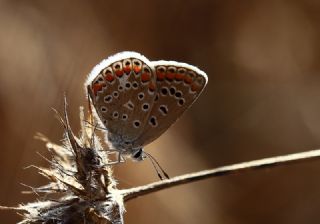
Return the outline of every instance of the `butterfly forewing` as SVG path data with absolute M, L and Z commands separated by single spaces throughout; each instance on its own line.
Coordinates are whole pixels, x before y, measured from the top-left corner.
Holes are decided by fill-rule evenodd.
M 170 127 L 197 98 L 204 88 L 207 82 L 207 77 L 205 73 L 199 69 L 185 63 L 181 63 L 170 61 L 157 61 L 152 63 L 155 69 L 157 90 L 152 109 L 144 128 L 144 129 L 139 138 L 135 141 L 135 145 L 145 145 L 157 138 Z
M 100 64 L 93 70 L 88 79 L 88 92 L 98 115 L 101 121 L 111 135 L 116 136 L 117 141 L 131 142 L 139 137 L 142 133 L 152 108 L 156 94 L 156 77 L 152 65 L 146 58 L 135 52 L 124 52 L 111 57 L 107 59 Z

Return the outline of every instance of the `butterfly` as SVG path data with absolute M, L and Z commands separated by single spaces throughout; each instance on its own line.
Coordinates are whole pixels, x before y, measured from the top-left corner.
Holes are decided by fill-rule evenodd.
M 107 131 L 106 137 L 111 149 L 117 151 L 119 156 L 119 163 L 123 156 L 130 157 L 134 160 L 139 161 L 143 160 L 149 154 L 143 151 L 143 147 L 155 140 L 169 128 L 195 101 L 206 86 L 208 79 L 206 74 L 196 67 L 185 63 L 170 61 L 150 61 L 142 55 L 135 52 L 125 51 L 111 56 L 95 66 L 89 75 L 85 83 L 89 98 L 94 109 L 96 118 Z

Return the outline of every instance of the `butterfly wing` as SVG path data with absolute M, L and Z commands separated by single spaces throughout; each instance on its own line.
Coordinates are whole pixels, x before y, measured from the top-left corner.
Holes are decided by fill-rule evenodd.
M 119 142 L 131 142 L 140 136 L 142 132 L 152 107 L 156 93 L 156 79 L 152 64 L 143 56 L 134 52 L 123 52 L 108 58 L 95 67 L 89 76 L 86 83 L 88 93 L 93 104 L 97 115 L 103 124 L 111 135 Z
M 186 110 L 186 109 L 192 105 L 204 88 L 207 83 L 207 76 L 204 72 L 197 68 L 188 64 L 171 61 L 156 61 L 151 63 L 155 66 L 157 91 L 153 106 L 144 129 L 139 138 L 135 141 L 134 145 L 146 145 L 156 139 L 170 127 Z

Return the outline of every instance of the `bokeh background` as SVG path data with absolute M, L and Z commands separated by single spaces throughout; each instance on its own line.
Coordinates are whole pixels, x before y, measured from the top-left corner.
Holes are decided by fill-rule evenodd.
M 35 200 L 35 195 L 24 195 L 19 192 L 27 189 L 19 183 L 36 186 L 47 182 L 32 169 L 23 170 L 30 164 L 49 166 L 36 152 L 47 155 L 44 144 L 32 138 L 36 132 L 41 132 L 57 143 L 61 140 L 63 130 L 50 107 L 62 110 L 64 91 L 68 97 L 70 118 L 74 130 L 79 130 L 78 110 L 80 105 L 86 105 L 83 83 L 93 66 L 109 55 L 125 50 L 139 51 L 151 60 L 164 59 L 182 61 L 198 66 L 209 75 L 209 83 L 203 94 L 188 112 L 168 131 L 146 149 L 157 159 L 171 176 L 239 162 L 313 149 L 320 147 L 320 52 L 319 46 L 320 30 L 320 2 L 316 0 L 272 0 L 268 1 L 204 0 L 140 0 L 132 1 L 94 0 L 51 1 L 45 0 L 22 1 L 14 0 L 0 0 L 0 115 L 1 119 L 0 152 L 0 204 L 10 206 Z M 258 170 L 239 175 L 214 178 L 166 190 L 131 201 L 126 205 L 125 223 L 219 223 L 223 224 L 280 223 L 319 223 L 320 197 L 320 160 L 264 170 Z M 135 163 L 129 161 L 116 168 L 115 172 L 121 188 L 137 186 L 157 180 L 156 173 L 149 162 Z M 12 212 L 0 211 L 0 223 L 15 223 L 21 218 Z

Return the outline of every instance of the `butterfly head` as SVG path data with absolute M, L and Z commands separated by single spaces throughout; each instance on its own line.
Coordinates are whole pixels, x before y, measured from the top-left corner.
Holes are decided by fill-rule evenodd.
M 146 156 L 142 148 L 137 148 L 139 149 L 134 150 L 131 155 L 131 158 L 135 161 L 141 161 L 145 159 L 146 157 Z

